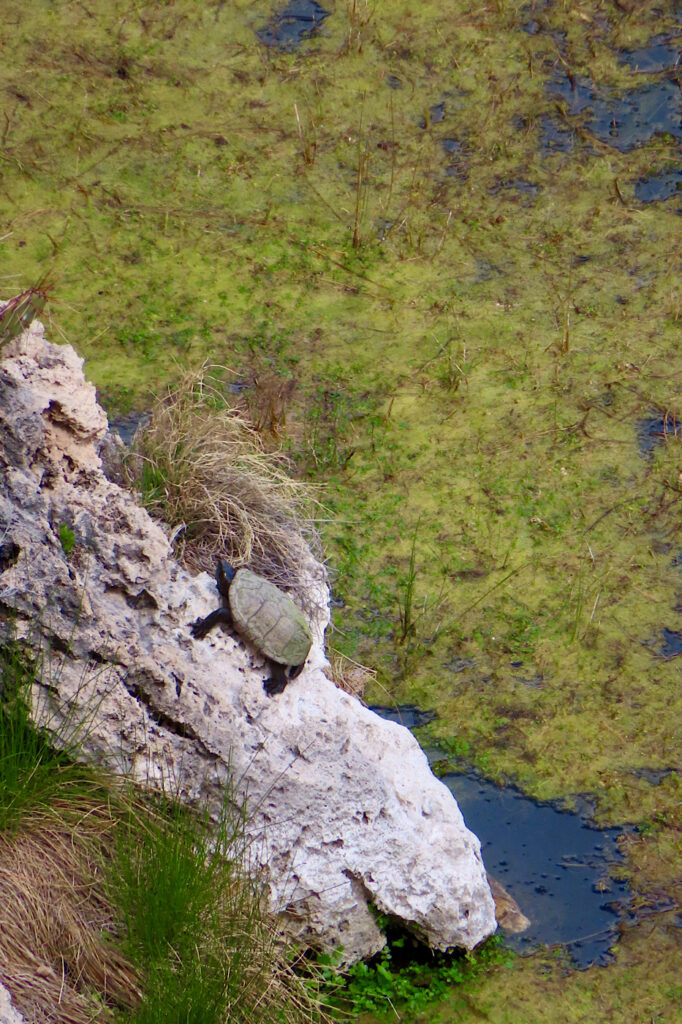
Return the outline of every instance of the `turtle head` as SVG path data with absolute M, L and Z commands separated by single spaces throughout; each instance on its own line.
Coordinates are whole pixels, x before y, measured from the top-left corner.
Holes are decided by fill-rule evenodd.
M 227 561 L 222 559 L 217 562 L 216 577 L 217 586 L 219 591 L 223 596 L 227 596 L 230 585 L 236 574 L 236 569 Z

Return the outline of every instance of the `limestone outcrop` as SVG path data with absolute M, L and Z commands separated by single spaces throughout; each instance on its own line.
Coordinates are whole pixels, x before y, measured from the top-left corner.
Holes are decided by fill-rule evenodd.
M 9 992 L 0 981 L 0 1024 L 23 1024 L 24 1019 L 14 1006 Z
M 41 660 L 42 674 L 34 704 L 59 736 L 77 734 L 83 755 L 130 773 L 147 786 L 171 786 L 190 804 L 219 808 L 229 777 L 237 798 L 248 804 L 254 859 L 268 885 L 271 905 L 301 941 L 329 950 L 342 949 L 346 963 L 373 953 L 385 943 L 370 906 L 399 919 L 434 948 L 472 947 L 495 930 L 494 908 L 476 837 L 467 830 L 453 796 L 433 775 L 419 746 L 406 728 L 380 719 L 325 676 L 324 631 L 328 621 L 326 592 L 311 572 L 314 645 L 303 672 L 278 696 L 269 698 L 262 687 L 268 670 L 255 650 L 220 628 L 201 641 L 192 640 L 189 624 L 217 606 L 215 580 L 207 573 L 193 577 L 175 561 L 165 530 L 138 505 L 134 496 L 105 477 L 97 450 L 108 423 L 72 347 L 50 345 L 37 321 L 5 350 L 0 370 L 0 639 L 15 635 Z

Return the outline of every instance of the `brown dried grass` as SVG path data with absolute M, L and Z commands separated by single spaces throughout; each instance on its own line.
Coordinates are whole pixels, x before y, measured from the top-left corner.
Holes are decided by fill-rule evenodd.
M 0 833 L 0 980 L 9 991 L 14 1005 L 29 1024 L 112 1024 L 132 1011 L 133 1020 L 142 999 L 149 999 L 145 980 L 118 948 L 124 937 L 119 913 L 109 900 L 108 863 L 115 856 L 117 830 L 121 828 L 121 814 L 131 813 L 140 830 L 154 813 L 148 805 L 111 804 L 103 791 L 95 799 L 69 797 L 56 800 L 49 811 L 33 811 L 13 833 Z M 225 1021 L 244 1020 L 246 1011 L 253 1020 L 276 1019 L 285 1024 L 332 1024 L 324 1009 L 296 968 L 310 975 L 311 967 L 303 958 L 299 964 L 292 962 L 287 946 L 265 908 L 264 897 L 247 878 L 227 868 L 228 885 L 215 894 L 221 931 L 196 936 L 208 956 L 224 956 L 228 971 L 237 971 L 237 980 L 232 985 L 238 1006 L 228 1006 Z M 231 964 L 234 949 L 242 954 Z
M 325 573 L 310 557 L 320 549 L 310 512 L 313 505 L 309 488 L 289 475 L 283 453 L 267 451 L 258 430 L 226 399 L 226 387 L 207 367 L 197 372 L 189 372 L 154 403 L 149 424 L 136 436 L 131 464 L 133 481 L 142 492 L 147 509 L 170 525 L 179 557 L 191 570 L 214 570 L 216 559 L 223 556 L 237 567 L 244 565 L 303 598 L 310 585 L 310 573 Z
M 140 995 L 135 971 L 107 936 L 116 933 L 115 916 L 104 895 L 100 869 L 102 848 L 108 846 L 115 823 L 105 803 L 82 803 L 75 823 L 73 806 L 62 816 L 58 802 L 50 813 L 31 813 L 12 836 L 0 832 L 0 977 L 12 995 L 16 1007 L 30 1024 L 87 1024 L 95 1020 L 113 1021 L 113 1007 L 132 1007 Z
M 331 670 L 331 678 L 337 687 L 362 701 L 366 688 L 372 683 L 376 683 L 377 672 L 355 661 L 338 651 L 331 649 L 329 655 Z

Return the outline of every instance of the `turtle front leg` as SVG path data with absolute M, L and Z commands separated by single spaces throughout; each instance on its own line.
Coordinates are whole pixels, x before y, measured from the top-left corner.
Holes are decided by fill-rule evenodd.
M 232 615 L 229 609 L 225 607 L 221 607 L 202 619 L 198 619 L 191 625 L 191 631 L 194 638 L 201 639 L 205 637 L 216 625 L 221 624 L 231 628 L 233 622 Z
M 283 665 L 270 660 L 269 663 L 271 670 L 271 677 L 264 682 L 264 689 L 269 696 L 273 696 L 283 692 L 289 681 L 289 678 L 286 673 L 286 667 Z

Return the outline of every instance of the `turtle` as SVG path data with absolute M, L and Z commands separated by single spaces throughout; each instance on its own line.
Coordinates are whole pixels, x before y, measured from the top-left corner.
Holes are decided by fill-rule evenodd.
M 288 683 L 301 672 L 312 644 L 312 634 L 306 618 L 289 597 L 273 583 L 245 568 L 236 569 L 226 560 L 220 559 L 217 564 L 216 579 L 218 590 L 224 601 L 224 605 L 192 624 L 191 631 L 194 638 L 201 639 L 218 624 L 234 628 L 266 657 L 271 669 L 271 677 L 264 682 L 265 691 L 271 696 L 282 692 Z

